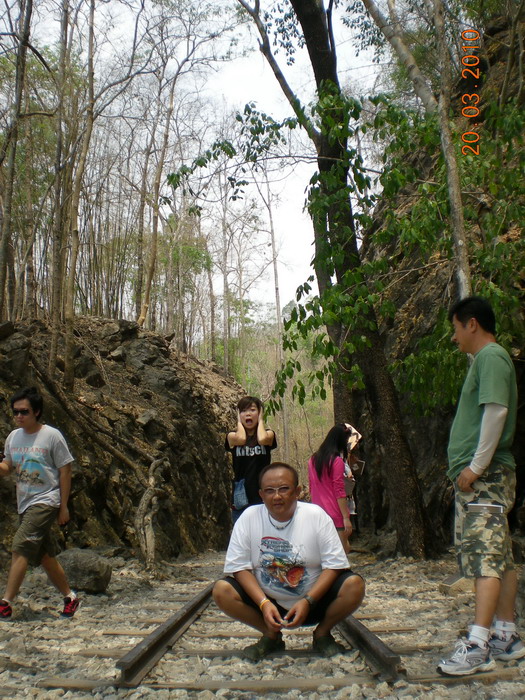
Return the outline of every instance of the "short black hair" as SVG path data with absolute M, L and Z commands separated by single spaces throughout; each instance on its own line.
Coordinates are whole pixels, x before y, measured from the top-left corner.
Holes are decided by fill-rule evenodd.
M 43 398 L 36 387 L 26 387 L 17 391 L 10 399 L 11 408 L 13 409 L 15 402 L 22 400 L 28 400 L 33 411 L 38 420 L 40 420 L 43 412 Z
M 258 410 L 260 412 L 262 408 L 262 403 L 260 399 L 255 397 L 249 396 L 245 396 L 238 401 L 237 406 L 238 411 L 241 412 L 249 408 L 254 403 Z
M 299 476 L 297 470 L 292 466 L 286 463 L 282 462 L 273 462 L 270 464 L 265 466 L 261 471 L 259 475 L 259 487 L 261 487 L 262 480 L 264 475 L 269 471 L 276 468 L 283 468 L 289 470 L 292 474 L 294 478 L 294 485 L 296 488 L 299 484 Z
M 448 315 L 449 321 L 453 321 L 454 315 L 463 326 L 473 317 L 485 331 L 494 335 L 496 330 L 496 321 L 494 312 L 490 304 L 486 299 L 476 296 L 471 296 L 460 300 L 451 307 Z

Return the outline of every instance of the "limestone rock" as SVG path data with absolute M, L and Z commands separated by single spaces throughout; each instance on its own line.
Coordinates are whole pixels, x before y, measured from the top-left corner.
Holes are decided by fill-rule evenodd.
M 30 350 L 31 342 L 23 333 L 16 332 L 9 335 L 1 341 L 0 354 L 0 378 L 9 381 L 13 381 L 20 382 L 23 377 L 27 374 L 27 368 Z
M 81 590 L 90 593 L 101 593 L 105 592 L 111 579 L 112 571 L 112 567 L 105 559 L 94 552 L 89 550 L 75 549 L 68 549 L 57 556 L 68 577 L 69 583 L 74 590 Z
M 160 494 L 148 515 L 153 527 L 157 559 L 168 559 L 214 547 L 226 547 L 231 527 L 230 499 L 231 475 L 228 456 L 224 450 L 224 436 L 235 424 L 234 406 L 243 392 L 239 385 L 216 370 L 211 363 L 204 363 L 170 349 L 165 337 L 138 327 L 136 323 L 88 317 L 75 319 L 75 388 L 64 400 L 36 375 L 33 364 L 45 370 L 49 359 L 50 333 L 45 323 L 33 321 L 29 324 L 17 323 L 0 328 L 0 396 L 7 407 L 10 396 L 23 385 L 35 384 L 44 396 L 44 421 L 62 431 L 74 457 L 72 487 L 69 505 L 71 520 L 58 539 L 62 548 L 96 548 L 106 546 L 122 546 L 140 553 L 135 520 L 136 511 L 148 485 L 150 464 L 160 458 L 163 464 L 155 487 Z M 0 554 L 10 552 L 10 545 L 17 523 L 14 482 L 3 478 L 0 482 Z M 13 427 L 10 411 L 0 411 L 0 433 L 3 441 Z M 56 383 L 60 386 L 63 363 L 57 363 Z
M 3 340 L 11 335 L 15 332 L 15 328 L 12 321 L 7 321 L 0 324 L 0 340 Z

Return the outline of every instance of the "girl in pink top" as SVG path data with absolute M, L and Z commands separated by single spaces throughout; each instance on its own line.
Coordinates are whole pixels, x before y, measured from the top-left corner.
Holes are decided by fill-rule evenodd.
M 346 553 L 351 549 L 348 539 L 352 532 L 352 528 L 345 490 L 345 460 L 347 456 L 348 444 L 352 437 L 353 428 L 348 424 L 338 424 L 331 428 L 320 447 L 311 457 L 308 464 L 309 486 L 312 503 L 319 505 L 333 520 Z

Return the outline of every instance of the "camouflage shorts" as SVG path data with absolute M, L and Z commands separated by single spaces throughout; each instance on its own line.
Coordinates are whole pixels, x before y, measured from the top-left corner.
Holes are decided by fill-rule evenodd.
M 481 577 L 490 577 L 501 578 L 505 571 L 514 569 L 511 540 L 507 516 L 514 503 L 516 482 L 515 472 L 507 467 L 499 465 L 490 465 L 486 472 L 472 484 L 475 492 L 462 492 L 456 488 L 455 497 L 455 543 L 457 548 L 459 568 L 463 576 L 476 578 Z M 503 508 L 503 513 L 473 513 L 466 510 L 466 505 L 472 501 L 501 504 Z

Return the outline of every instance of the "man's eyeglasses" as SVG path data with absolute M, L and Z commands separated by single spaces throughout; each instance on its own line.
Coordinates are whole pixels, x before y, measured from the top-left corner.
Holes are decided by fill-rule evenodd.
M 28 415 L 29 415 L 30 411 L 29 409 L 13 409 L 12 412 L 14 416 L 21 415 L 25 416 Z
M 265 496 L 271 497 L 276 493 L 280 495 L 287 495 L 291 490 L 291 486 L 281 486 L 276 488 L 268 487 L 262 490 Z

